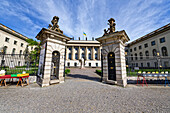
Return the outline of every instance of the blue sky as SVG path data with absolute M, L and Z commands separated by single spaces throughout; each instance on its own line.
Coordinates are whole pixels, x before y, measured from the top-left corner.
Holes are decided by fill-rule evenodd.
M 53 16 L 57 16 L 60 18 L 59 23 L 60 29 L 63 30 L 64 34 L 70 37 L 75 37 L 76 40 L 80 36 L 82 40 L 84 31 L 90 41 L 93 37 L 97 38 L 103 35 L 103 30 L 108 27 L 107 22 L 111 17 L 115 19 L 116 23 L 116 31 L 125 30 L 132 41 L 148 33 L 169 23 L 170 23 L 170 0 L 0 0 L 0 23 L 1 23 L 9 27 L 30 38 L 36 39 L 34 38 L 43 27 L 47 28 L 49 23 L 51 25 L 51 20 Z

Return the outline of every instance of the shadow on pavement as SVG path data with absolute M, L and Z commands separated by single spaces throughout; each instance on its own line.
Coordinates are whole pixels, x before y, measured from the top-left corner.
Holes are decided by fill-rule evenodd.
M 72 78 L 76 78 L 90 80 L 100 82 L 101 80 L 100 76 L 98 77 L 92 77 L 87 75 L 75 74 L 68 74 L 67 77 Z
M 165 80 L 146 80 L 147 84 L 165 84 Z M 137 84 L 137 80 L 128 80 L 127 83 L 130 84 Z M 141 82 L 139 80 L 138 83 L 142 83 L 143 81 L 142 79 Z M 170 83 L 170 80 L 167 81 Z M 166 84 L 167 84 L 167 83 L 166 82 Z

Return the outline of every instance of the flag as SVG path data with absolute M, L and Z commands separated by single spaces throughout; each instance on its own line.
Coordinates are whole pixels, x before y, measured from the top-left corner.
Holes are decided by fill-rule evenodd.
M 83 34 L 84 35 L 86 36 L 86 33 L 84 31 Z

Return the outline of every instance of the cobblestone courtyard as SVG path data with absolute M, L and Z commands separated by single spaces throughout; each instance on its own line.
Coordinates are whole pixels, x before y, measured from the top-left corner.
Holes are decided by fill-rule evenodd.
M 122 113 L 130 112 L 134 113 L 151 112 L 155 113 L 158 112 L 166 113 L 170 112 L 170 87 L 154 86 L 144 87 L 133 85 L 128 85 L 127 88 L 117 87 L 119 86 L 105 84 L 100 82 L 100 77 L 94 73 L 95 69 L 81 69 L 83 70 L 75 69 L 71 69 L 71 74 L 66 77 L 65 83 L 53 85 L 49 87 L 44 87 L 42 88 L 35 84 L 32 84 L 26 87 L 21 88 L 21 87 L 10 86 L 6 88 L 0 88 L 0 113 L 9 112 L 29 112 L 27 113 L 35 112 L 33 113 L 40 112 L 45 113 L 50 112 L 63 113 L 67 112 L 68 113 L 72 112 L 76 113 L 81 112 L 90 113 L 94 112 L 97 113 L 101 112 L 102 113 L 113 113 L 111 112 Z

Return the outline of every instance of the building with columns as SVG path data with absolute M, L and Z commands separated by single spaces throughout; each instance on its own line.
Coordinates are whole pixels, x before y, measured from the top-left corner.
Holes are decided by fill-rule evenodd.
M 71 40 L 67 42 L 66 55 L 66 59 L 65 66 L 68 67 L 80 67 L 81 65 L 81 63 L 80 59 L 83 59 L 84 63 L 84 67 L 101 67 L 101 47 L 99 42 L 98 41 L 90 40 Z
M 159 68 L 157 67 L 169 68 L 170 66 L 170 44 L 169 46 L 170 40 L 170 23 L 166 25 L 151 32 L 131 42 L 127 44 L 126 49 L 127 54 L 128 58 L 128 63 L 126 64 L 130 66 L 128 67 L 132 67 L 149 68 Z

